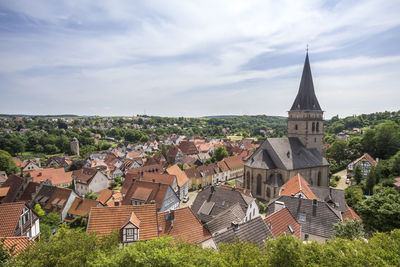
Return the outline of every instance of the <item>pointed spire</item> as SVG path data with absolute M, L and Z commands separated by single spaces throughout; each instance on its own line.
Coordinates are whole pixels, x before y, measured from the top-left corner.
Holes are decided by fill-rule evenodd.
M 302 76 L 298 93 L 294 102 L 291 108 L 291 111 L 296 110 L 317 110 L 322 111 L 318 102 L 317 98 L 315 94 L 310 66 L 308 54 L 308 45 L 307 48 L 306 57 L 305 61 Z

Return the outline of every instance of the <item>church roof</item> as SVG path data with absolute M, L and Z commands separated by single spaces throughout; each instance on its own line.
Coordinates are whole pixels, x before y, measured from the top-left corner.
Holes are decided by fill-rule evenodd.
M 322 111 L 318 102 L 317 98 L 315 94 L 313 83 L 311 70 L 309 60 L 308 54 L 307 52 L 302 75 L 302 76 L 298 93 L 294 102 L 291 108 L 291 111 L 298 110 L 313 110 Z
M 245 164 L 247 166 L 253 168 L 268 169 L 272 169 L 295 170 L 328 165 L 327 160 L 314 148 L 306 148 L 297 137 L 291 137 L 287 138 L 268 138 L 254 153 Z

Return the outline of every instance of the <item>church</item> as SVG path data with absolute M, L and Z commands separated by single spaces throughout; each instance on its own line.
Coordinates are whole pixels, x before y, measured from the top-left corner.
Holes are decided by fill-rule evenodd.
M 267 138 L 248 160 L 244 163 L 244 182 L 243 187 L 250 190 L 254 197 L 268 201 L 279 196 L 279 191 L 281 186 L 298 173 L 299 173 L 307 180 L 310 185 L 325 187 L 329 187 L 329 164 L 324 156 L 322 151 L 323 139 L 323 113 L 316 97 L 312 77 L 309 59 L 307 52 L 298 93 L 291 108 L 288 112 L 287 129 L 287 138 Z

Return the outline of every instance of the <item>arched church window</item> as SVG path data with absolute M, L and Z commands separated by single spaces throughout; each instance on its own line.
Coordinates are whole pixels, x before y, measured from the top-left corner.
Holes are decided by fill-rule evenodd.
M 319 122 L 317 122 L 316 127 L 316 131 L 319 132 Z
M 321 186 L 321 173 L 319 170 L 317 180 L 317 185 L 320 186 Z
M 257 187 L 256 191 L 257 195 L 261 195 L 261 191 L 262 179 L 260 174 L 258 174 L 257 177 Z
M 271 191 L 269 187 L 267 187 L 267 189 L 266 193 L 268 198 L 272 197 L 271 196 Z
M 315 130 L 315 122 L 313 122 L 312 125 L 312 132 L 316 131 Z
M 295 130 L 298 130 L 298 125 L 296 123 L 295 128 Z
M 247 175 L 247 189 L 250 189 L 250 173 L 248 170 Z

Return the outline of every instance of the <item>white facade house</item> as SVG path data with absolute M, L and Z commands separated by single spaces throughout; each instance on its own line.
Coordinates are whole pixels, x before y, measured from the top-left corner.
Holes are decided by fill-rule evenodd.
M 109 184 L 108 178 L 104 174 L 94 169 L 85 168 L 80 170 L 73 172 L 73 177 L 75 184 L 75 191 L 80 197 L 90 192 L 94 192 L 95 193 L 100 192 L 104 189 L 108 188 Z

